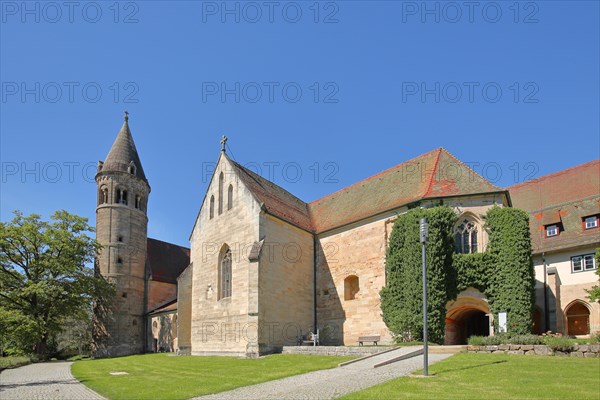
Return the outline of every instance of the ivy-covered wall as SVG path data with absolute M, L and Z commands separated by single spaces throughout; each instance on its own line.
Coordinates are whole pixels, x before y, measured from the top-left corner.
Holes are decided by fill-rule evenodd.
M 387 285 L 381 291 L 381 305 L 384 322 L 399 341 L 422 340 L 422 274 L 421 245 L 419 241 L 419 222 L 422 217 L 428 218 L 429 236 L 427 243 L 428 312 L 429 337 L 432 342 L 443 343 L 447 302 L 455 299 L 459 293 L 469 287 L 477 288 L 488 298 L 491 312 L 495 314 L 502 311 L 507 311 L 509 332 L 528 333 L 531 329 L 531 316 L 534 304 L 534 272 L 532 263 L 528 216 L 524 211 L 512 208 L 493 207 L 487 212 L 485 228 L 488 232 L 490 240 L 486 253 L 454 254 L 453 228 L 458 216 L 449 206 L 439 206 L 427 209 L 415 209 L 399 216 L 394 225 L 389 241 L 386 262 Z

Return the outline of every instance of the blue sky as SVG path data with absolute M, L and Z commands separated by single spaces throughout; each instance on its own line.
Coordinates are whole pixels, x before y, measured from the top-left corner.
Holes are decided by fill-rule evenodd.
M 596 159 L 600 152 L 599 99 L 600 9 L 597 1 L 477 2 L 336 1 L 256 2 L 154 1 L 42 2 L 0 1 L 0 135 L 1 176 L 0 221 L 10 220 L 12 210 L 48 215 L 60 208 L 95 220 L 96 187 L 93 178 L 96 161 L 104 159 L 122 123 L 124 110 L 130 111 L 130 125 L 152 191 L 149 203 L 149 236 L 187 246 L 188 238 L 205 192 L 210 169 L 219 155 L 221 134 L 228 135 L 231 156 L 309 202 L 435 148 L 443 147 L 502 187 Z

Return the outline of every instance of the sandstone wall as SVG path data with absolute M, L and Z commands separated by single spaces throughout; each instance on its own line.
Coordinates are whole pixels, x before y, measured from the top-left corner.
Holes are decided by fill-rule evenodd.
M 313 301 L 313 263 L 314 253 L 313 235 L 279 219 L 263 213 L 261 216 L 260 237 L 265 239 L 262 249 L 259 264 L 251 266 L 258 269 L 258 305 L 259 325 L 262 329 L 259 344 L 261 353 L 273 351 L 275 347 L 296 344 L 296 338 L 300 333 L 305 334 L 313 329 L 314 306 Z
M 221 157 L 217 164 L 216 171 L 208 189 L 191 237 L 191 260 L 193 264 L 192 309 L 191 335 L 192 341 L 192 354 L 214 354 L 245 355 L 248 343 L 247 337 L 255 337 L 259 318 L 254 313 L 257 308 L 257 297 L 249 298 L 249 293 L 256 293 L 258 282 L 256 268 L 248 259 L 248 254 L 254 242 L 259 240 L 259 219 L 260 207 L 252 195 L 237 178 L 225 157 Z M 232 295 L 228 298 L 219 299 L 219 257 L 225 246 L 230 246 L 232 257 Z M 224 211 L 219 215 L 218 210 L 218 181 L 221 171 L 224 177 Z M 227 192 L 229 185 L 233 185 L 233 208 L 227 209 Z M 213 194 L 215 198 L 214 218 L 210 219 L 210 198 Z

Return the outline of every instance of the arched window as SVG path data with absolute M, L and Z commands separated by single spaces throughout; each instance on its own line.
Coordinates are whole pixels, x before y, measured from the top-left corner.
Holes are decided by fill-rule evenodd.
M 454 237 L 455 239 L 455 248 L 457 253 L 469 254 L 470 253 L 478 253 L 478 228 L 476 223 L 472 220 L 468 219 L 464 219 L 455 229 Z
M 352 275 L 347 277 L 344 281 L 344 299 L 347 300 L 353 300 L 357 297 L 356 296 L 359 291 L 359 279 L 356 275 Z
M 136 194 L 135 201 L 135 208 L 138 209 L 142 209 L 142 200 L 141 196 L 137 195 Z
M 577 301 L 570 305 L 566 311 L 567 321 L 567 335 L 588 335 L 590 332 L 590 327 L 589 322 L 590 312 L 588 308 L 583 302 Z
M 118 204 L 122 204 L 127 205 L 127 190 L 117 189 L 116 191 L 115 202 Z
M 104 186 L 102 186 L 99 191 L 99 195 L 98 202 L 99 205 L 108 203 L 108 189 Z
M 225 247 L 220 258 L 219 267 L 219 300 L 226 298 L 231 297 L 232 287 L 232 259 L 231 250 L 227 247 Z
M 228 192 L 228 198 L 227 209 L 230 210 L 233 206 L 233 185 L 229 185 Z
M 212 219 L 214 218 L 214 195 L 211 195 L 210 202 L 209 214 L 209 218 Z
M 224 177 L 223 172 L 221 172 L 219 176 L 219 191 L 218 195 L 219 195 L 218 201 L 219 201 L 218 207 L 218 211 L 219 215 L 221 215 L 223 211 L 223 195 Z

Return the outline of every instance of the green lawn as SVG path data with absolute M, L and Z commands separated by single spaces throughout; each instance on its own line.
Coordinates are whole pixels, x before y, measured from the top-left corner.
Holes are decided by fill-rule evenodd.
M 430 378 L 408 377 L 399 378 L 344 397 L 343 400 L 356 399 L 483 399 L 487 400 L 498 399 L 600 399 L 600 358 L 584 358 L 462 353 L 432 365 L 429 369 Z M 422 375 L 422 370 L 415 373 Z
M 177 357 L 164 354 L 147 354 L 107 359 L 85 360 L 74 363 L 71 370 L 75 377 L 93 390 L 110 399 L 182 399 L 229 390 L 262 382 L 317 370 L 335 367 L 338 363 L 350 360 L 355 357 L 344 357 L 305 355 L 273 355 L 257 359 L 244 359 L 232 357 Z M 110 375 L 110 372 L 127 372 L 127 375 Z

